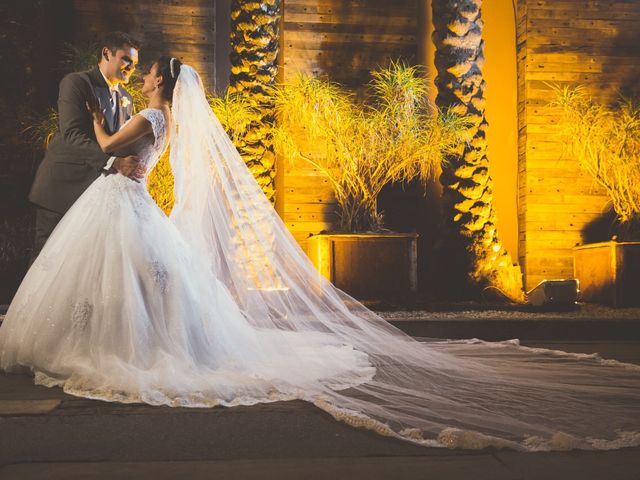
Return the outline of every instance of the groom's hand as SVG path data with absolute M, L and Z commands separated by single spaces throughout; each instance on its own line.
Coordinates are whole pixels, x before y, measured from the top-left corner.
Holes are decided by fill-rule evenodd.
M 121 174 L 133 180 L 133 181 L 140 182 L 144 175 L 144 171 L 139 163 L 138 157 L 134 155 L 130 155 L 125 157 L 118 157 L 115 159 L 113 167 Z

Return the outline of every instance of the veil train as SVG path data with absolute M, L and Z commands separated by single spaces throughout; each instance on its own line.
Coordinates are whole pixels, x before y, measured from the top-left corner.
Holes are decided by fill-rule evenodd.
M 418 342 L 404 334 L 320 276 L 269 203 L 209 106 L 199 75 L 192 67 L 182 65 L 174 93 L 172 143 L 170 160 L 175 179 L 176 204 L 170 217 L 190 245 L 208 265 L 210 273 L 224 283 L 249 322 L 258 329 L 284 330 L 309 335 L 326 334 L 339 343 L 365 353 L 376 375 L 346 389 L 321 380 L 300 390 L 299 397 L 312 403 L 342 421 L 422 445 L 469 448 L 493 446 L 529 450 L 570 449 L 607 449 L 640 445 L 640 366 L 604 360 L 597 356 L 521 347 L 516 341 L 491 343 L 476 340 L 464 341 Z

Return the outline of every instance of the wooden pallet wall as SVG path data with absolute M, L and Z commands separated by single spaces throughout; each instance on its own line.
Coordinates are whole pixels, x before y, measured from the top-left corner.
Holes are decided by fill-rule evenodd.
M 550 84 L 581 84 L 586 86 L 594 96 L 605 101 L 614 100 L 619 90 L 627 91 L 637 85 L 640 74 L 640 3 L 636 0 L 587 1 L 580 0 L 518 0 L 518 23 L 517 30 L 519 99 L 519 257 L 524 269 L 527 288 L 531 288 L 544 279 L 573 277 L 572 247 L 583 242 L 585 227 L 599 218 L 607 208 L 607 198 L 588 175 L 582 172 L 576 159 L 567 154 L 557 136 L 557 118 L 545 107 L 555 97 Z
M 142 62 L 150 62 L 162 54 L 169 54 L 196 68 L 209 88 L 213 88 L 215 84 L 215 0 L 112 0 L 108 1 L 96 0 L 75 0 L 74 4 L 81 40 L 94 40 L 104 33 L 113 30 L 122 30 L 132 34 L 142 42 L 140 56 Z
M 369 71 L 399 58 L 415 61 L 417 50 L 418 0 L 306 0 L 305 0 L 284 0 L 284 10 L 281 46 L 282 50 L 283 82 L 300 73 L 326 77 L 354 89 L 360 88 L 370 80 Z M 284 173 L 279 181 L 282 191 L 277 200 L 283 204 L 279 208 L 288 227 L 300 244 L 305 248 L 307 236 L 332 227 L 335 220 L 335 200 L 327 179 L 307 164 L 300 162 L 280 166 Z M 313 146 L 309 146 L 309 153 L 319 155 Z

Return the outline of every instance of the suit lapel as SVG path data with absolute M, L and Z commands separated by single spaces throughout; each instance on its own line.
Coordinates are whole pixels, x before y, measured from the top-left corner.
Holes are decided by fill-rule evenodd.
M 95 96 L 98 100 L 101 108 L 104 112 L 108 133 L 112 134 L 118 129 L 118 125 L 116 125 L 114 112 L 111 108 L 111 93 L 98 67 L 86 72 L 91 82 Z M 115 109 L 119 108 L 117 105 Z

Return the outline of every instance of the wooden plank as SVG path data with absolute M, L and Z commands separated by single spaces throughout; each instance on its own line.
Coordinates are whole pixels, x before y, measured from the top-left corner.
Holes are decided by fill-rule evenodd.
M 539 241 L 540 242 L 549 241 L 549 242 L 556 241 L 564 245 L 568 245 L 580 240 L 581 238 L 581 232 L 573 230 L 567 232 L 551 231 L 527 231 L 521 238 L 528 243 Z
M 534 162 L 530 162 L 530 165 L 527 169 L 527 178 L 534 180 L 538 179 L 543 180 L 547 178 L 558 178 L 574 180 L 575 179 L 591 179 L 590 175 L 580 170 L 576 171 L 572 171 L 566 168 L 559 167 L 553 163 L 549 166 L 539 166 Z M 530 155 L 528 160 L 531 160 Z
M 291 175 L 285 179 L 285 188 L 288 190 L 304 189 L 315 188 L 313 189 L 321 188 L 325 189 L 328 188 L 333 189 L 332 185 L 328 177 L 319 175 L 311 176 L 307 176 Z
M 415 36 L 417 27 L 415 21 L 409 23 L 403 18 L 401 22 L 395 21 L 393 17 L 386 18 L 386 23 L 382 21 L 384 17 L 380 17 L 380 21 L 376 24 L 366 23 L 328 23 L 308 21 L 285 21 L 284 25 L 287 40 L 290 40 L 290 36 L 292 32 L 310 32 L 318 34 L 360 34 L 393 35 L 404 36 L 409 34 Z
M 285 170 L 286 178 L 287 179 L 291 177 L 325 177 L 325 174 L 319 169 L 312 166 L 306 162 L 296 162 L 293 166 Z M 311 182 L 314 179 L 310 179 Z
M 327 196 L 319 195 L 313 192 L 304 191 L 306 193 L 298 193 L 294 195 L 289 195 L 285 192 L 285 202 L 290 203 L 312 203 L 331 204 L 335 204 L 335 198 L 332 196 Z
M 607 16 L 597 19 L 594 18 L 586 19 L 574 16 L 549 18 L 550 17 L 540 18 L 533 17 L 528 21 L 528 33 L 542 31 L 548 32 L 550 28 L 556 28 L 567 29 L 567 34 L 571 35 L 575 32 L 591 34 L 595 31 L 608 33 L 610 32 L 617 33 L 637 27 L 640 20 L 640 11 L 636 18 L 628 19 L 612 19 Z M 544 36 L 532 35 L 532 41 L 545 40 L 552 41 L 556 40 L 555 36 L 549 35 Z
M 557 210 L 562 207 L 564 212 L 569 212 L 573 214 L 586 214 L 596 216 L 601 214 L 607 210 L 607 199 L 603 197 L 597 201 L 590 204 L 580 204 L 568 205 L 560 204 L 540 203 L 532 202 L 530 198 L 527 198 L 527 205 L 526 214 L 530 214 L 534 215 L 539 214 L 549 215 L 549 212 Z
M 564 209 L 560 206 L 556 206 L 555 211 L 536 205 L 535 208 L 529 208 L 526 214 L 519 216 L 519 231 L 539 234 L 543 223 L 548 221 L 549 225 L 549 231 L 557 231 L 557 227 L 564 223 L 567 230 L 572 232 L 584 228 L 585 225 L 602 216 L 608 210 L 605 208 L 588 208 L 584 210 L 576 210 L 572 208 Z
M 637 44 L 629 43 L 625 43 L 625 39 L 618 35 L 610 36 L 607 43 L 604 43 L 595 36 L 589 37 L 584 39 L 578 38 L 563 38 L 559 36 L 556 41 L 547 43 L 537 44 L 530 44 L 528 50 L 530 54 L 535 55 L 562 54 L 574 54 L 588 56 L 598 57 L 606 59 L 623 56 L 630 57 L 636 56 L 640 52 L 640 48 Z
M 522 253 L 526 253 L 527 257 L 531 256 L 534 257 L 539 256 L 537 257 L 543 256 L 556 257 L 566 257 L 571 255 L 572 247 L 568 248 L 567 247 L 563 248 L 546 248 L 542 250 L 538 249 L 539 250 L 534 250 L 530 249 Z
M 191 35 L 197 39 L 204 40 L 208 42 L 213 42 L 215 39 L 215 34 L 214 30 L 203 25 L 196 27 L 189 27 L 185 28 L 183 25 L 179 25 L 160 23 L 146 23 L 146 22 L 136 26 L 137 30 L 150 34 L 160 34 L 178 38 L 186 38 Z M 184 42 L 188 44 L 193 42 Z
M 554 176 L 554 170 L 550 169 L 539 170 L 535 173 L 529 170 L 526 176 L 526 184 L 522 187 L 531 188 L 536 188 L 545 183 L 549 187 L 563 189 L 576 189 L 582 191 L 599 191 L 597 184 L 593 178 L 581 170 L 575 173 L 573 177 L 565 170 L 556 170 L 557 174 Z M 535 164 L 531 163 L 533 169 Z
M 632 21 L 638 19 L 638 14 L 636 10 L 626 11 L 615 8 L 605 13 L 593 10 L 589 10 L 575 9 L 570 15 L 577 19 L 590 20 L 600 20 L 604 19 L 609 20 L 627 20 Z M 528 22 L 533 21 L 535 19 L 546 19 L 557 18 L 559 12 L 554 12 L 549 10 L 533 9 L 528 19 Z
M 149 9 L 148 11 L 138 12 L 124 11 L 120 10 L 120 14 L 130 16 L 134 15 L 144 18 L 146 25 L 169 25 L 180 26 L 183 28 L 189 28 L 202 25 L 206 25 L 213 30 L 214 24 L 214 18 L 211 16 L 204 16 L 200 17 L 189 14 L 181 15 L 168 10 Z M 100 15 L 100 13 L 94 11 L 86 10 L 84 11 L 78 11 L 79 15 L 84 15 L 92 17 L 96 15 Z M 117 8 L 111 14 L 116 14 L 119 12 Z
M 563 69 L 556 69 L 559 71 L 552 71 L 541 69 L 535 69 L 527 73 L 527 81 L 535 81 L 558 82 L 576 84 L 593 84 L 595 89 L 599 85 L 614 85 L 620 82 L 621 72 L 615 70 L 595 72 L 596 71 L 584 72 L 567 71 Z M 543 103 L 539 100 L 532 97 L 527 104 L 528 105 L 538 102 Z M 632 74 L 636 68 L 627 68 L 626 73 Z M 636 69 L 640 72 L 640 66 Z
M 521 187 L 526 189 L 531 193 L 561 193 L 571 191 L 578 191 L 592 194 L 599 191 L 597 184 L 590 177 L 582 177 L 576 178 L 572 181 L 565 177 L 558 178 L 553 176 L 539 177 L 528 176 L 526 184 Z
M 284 211 L 285 215 L 290 214 L 304 214 L 321 213 L 329 216 L 333 215 L 337 206 L 335 202 L 328 203 L 323 202 L 305 203 L 289 203 L 291 202 L 285 204 Z
M 393 26 L 401 26 L 417 28 L 417 17 L 410 11 L 399 10 L 390 16 L 388 11 L 380 15 L 374 15 L 367 11 L 365 15 L 360 12 L 352 14 L 348 13 L 340 14 L 325 14 L 314 12 L 307 12 L 291 11 L 286 5 L 284 16 L 285 25 L 299 23 L 314 23 L 328 25 L 347 25 L 352 26 L 356 25 L 380 27 Z
M 313 186 L 314 194 L 320 195 L 324 197 L 332 195 L 334 191 L 332 185 L 328 181 L 324 182 L 325 178 L 320 177 L 317 181 L 312 184 L 305 182 L 300 182 L 296 184 L 289 184 L 285 182 L 285 192 L 287 195 L 296 194 L 301 190 L 304 192 L 308 191 L 310 185 Z
M 539 251 L 543 256 L 545 249 L 565 249 L 570 250 L 574 247 L 582 244 L 582 239 L 580 238 L 569 239 L 564 237 L 553 239 L 544 238 L 527 240 L 526 243 L 525 255 L 527 256 L 527 261 L 531 254 L 534 254 Z
M 104 15 L 106 14 L 115 16 L 118 14 L 134 15 L 151 11 L 158 11 L 171 12 L 171 15 L 186 17 L 204 17 L 213 18 L 215 13 L 215 8 L 212 2 L 199 1 L 199 5 L 195 6 L 181 6 L 177 5 L 165 6 L 158 6 L 156 2 L 151 2 L 144 4 L 129 1 L 123 2 L 110 2 L 106 3 L 101 0 L 75 0 L 74 5 L 74 10 L 78 12 Z
M 329 77 L 333 82 L 338 77 L 350 72 L 343 71 L 346 65 L 352 70 L 365 70 L 368 76 L 368 71 L 386 65 L 391 61 L 395 61 L 399 59 L 412 60 L 415 53 L 411 48 L 401 48 L 385 51 L 358 51 L 353 48 L 341 48 L 333 50 L 312 51 L 308 52 L 291 48 L 289 53 L 284 56 L 283 61 L 288 77 L 294 73 L 290 70 L 298 66 L 304 66 L 304 70 L 319 69 L 329 72 Z M 363 84 L 368 82 L 370 78 L 365 78 Z
M 301 238 L 305 238 L 311 235 L 316 234 L 323 232 L 331 231 L 334 224 L 331 222 L 294 222 L 296 223 L 287 222 L 286 225 L 290 232 L 295 232 L 295 237 Z
M 532 255 L 527 255 L 527 266 L 529 269 L 553 271 L 569 271 L 573 269 L 573 260 L 572 256 L 561 256 L 563 257 L 547 256 L 535 257 Z
M 535 0 L 530 2 L 529 10 L 529 14 L 536 9 L 543 9 L 555 11 L 556 13 L 569 11 L 573 12 L 579 10 L 597 10 L 606 13 L 610 11 L 614 5 L 618 9 L 628 9 L 631 11 L 638 11 L 633 5 L 637 6 L 636 0 L 617 0 L 613 1 L 591 0 L 580 0 L 579 2 L 575 0 Z
M 149 3 L 156 6 L 157 9 L 160 6 L 171 6 L 172 8 L 180 6 L 181 7 L 196 7 L 201 8 L 204 6 L 211 6 L 213 2 L 210 0 L 143 0 Z M 119 0 L 122 1 L 131 1 L 129 0 Z
M 359 42 L 367 44 L 372 43 L 379 43 L 384 44 L 388 43 L 405 44 L 415 44 L 417 40 L 416 34 L 395 34 L 373 33 L 359 33 L 355 34 L 349 33 L 317 32 L 312 32 L 306 31 L 302 32 L 296 31 L 285 31 L 285 40 L 287 44 L 292 43 L 308 44 L 313 43 L 322 44 L 323 42 L 342 43 L 355 43 Z
M 178 32 L 169 34 L 160 32 L 150 31 L 145 31 L 132 28 L 130 31 L 132 35 L 142 38 L 143 43 L 151 46 L 155 45 L 162 46 L 172 43 L 172 42 L 186 44 L 198 44 L 207 43 L 213 46 L 214 36 L 212 32 L 199 31 L 198 33 L 182 33 Z M 103 29 L 96 25 L 85 28 L 85 32 L 90 33 L 99 34 L 103 33 Z
M 337 8 L 351 9 L 357 11 L 362 11 L 374 8 L 387 7 L 389 3 L 388 0 L 287 0 L 287 5 L 292 6 L 306 7 L 327 6 L 333 6 Z M 414 4 L 414 0 L 394 0 L 393 5 L 399 8 L 407 7 Z
M 413 42 L 371 42 L 365 43 L 357 41 L 343 42 L 337 42 L 323 41 L 318 39 L 306 41 L 300 40 L 294 42 L 287 39 L 285 46 L 285 59 L 295 57 L 303 56 L 309 58 L 317 58 L 321 56 L 329 56 L 339 53 L 348 53 L 352 55 L 359 54 L 367 54 L 373 56 L 378 56 L 386 54 L 398 56 L 404 53 L 417 50 L 417 45 Z
M 532 66 L 550 65 L 559 66 L 557 65 L 576 66 L 582 64 L 596 68 L 604 63 L 608 63 L 615 61 L 617 65 L 628 65 L 632 66 L 637 65 L 637 56 L 625 54 L 625 49 L 618 49 L 608 54 L 592 54 L 577 52 L 531 53 L 527 55 L 527 63 L 528 69 Z
M 338 218 L 335 213 L 331 214 L 321 211 L 323 212 L 311 213 L 291 213 L 285 212 L 284 219 L 285 223 L 299 224 L 312 222 L 321 222 L 334 223 Z
M 214 43 L 204 43 L 186 44 L 170 40 L 161 45 L 155 45 L 143 46 L 143 53 L 154 51 L 162 52 L 169 51 L 176 56 L 177 53 L 184 54 L 190 54 L 207 56 L 213 59 L 214 57 Z
M 291 14 L 334 15 L 339 17 L 343 15 L 368 16 L 382 16 L 389 15 L 390 12 L 398 12 L 394 15 L 401 15 L 399 12 L 415 12 L 417 8 L 416 2 L 408 2 L 404 7 L 401 2 L 394 1 L 392 5 L 388 3 L 378 6 L 374 6 L 370 4 L 359 8 L 355 8 L 346 2 L 338 1 L 329 2 L 317 1 L 305 3 L 301 2 L 291 2 L 291 0 L 285 0 L 284 17 Z
M 527 263 L 527 270 L 530 272 L 534 271 L 538 275 L 556 271 L 572 270 L 573 262 L 572 248 L 566 248 L 564 256 L 552 256 L 548 257 L 544 255 L 544 250 L 540 250 L 537 252 L 525 252 Z M 554 278 L 562 278 L 557 276 Z
M 536 204 L 539 205 L 565 205 L 569 208 L 586 206 L 594 207 L 602 204 L 604 197 L 600 195 L 572 194 L 567 194 L 549 195 L 532 193 L 527 195 L 529 206 Z M 573 210 L 577 212 L 582 210 Z
M 564 218 L 553 217 L 550 215 L 538 221 L 527 220 L 523 222 L 520 222 L 520 231 L 527 232 L 532 234 L 535 232 L 583 232 L 584 228 L 584 224 L 576 221 L 572 222 L 568 221 Z M 581 217 L 588 222 L 596 219 L 599 215 L 592 215 L 591 218 Z

